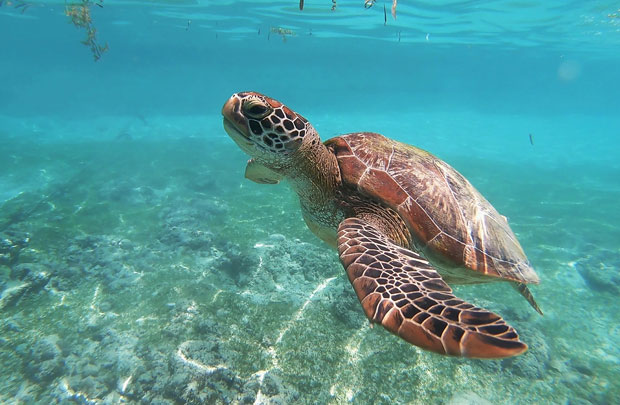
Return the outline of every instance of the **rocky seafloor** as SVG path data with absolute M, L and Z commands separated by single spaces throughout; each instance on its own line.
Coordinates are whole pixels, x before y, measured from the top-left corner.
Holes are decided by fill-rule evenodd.
M 607 404 L 620 399 L 619 259 L 616 228 L 604 224 L 592 211 L 582 214 L 580 201 L 612 207 L 619 194 L 586 186 L 577 195 L 554 181 L 556 173 L 547 173 L 549 184 L 542 183 L 521 202 L 516 194 L 532 184 L 516 184 L 512 194 L 495 205 L 519 205 L 514 226 L 542 278 L 542 285 L 532 288 L 546 316 L 540 317 L 506 284 L 456 288 L 457 294 L 503 315 L 518 331 L 531 350 L 516 358 L 488 361 L 449 358 L 418 350 L 378 327 L 370 328 L 334 252 L 313 237 L 302 222 L 295 198 L 285 186 L 260 186 L 243 179 L 245 159 L 229 140 L 183 137 L 158 140 L 118 138 L 111 140 L 37 144 L 11 139 L 8 156 L 21 167 L 20 171 L 7 160 L 1 163 L 5 182 L 17 183 L 44 176 L 40 184 L 7 199 L 0 207 L 0 403 L 286 404 L 325 403 L 513 404 L 518 403 Z M 477 180 L 501 184 L 502 172 L 487 173 L 482 166 Z

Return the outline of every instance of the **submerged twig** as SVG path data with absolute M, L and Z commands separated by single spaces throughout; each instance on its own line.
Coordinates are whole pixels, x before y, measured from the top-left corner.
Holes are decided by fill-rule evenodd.
M 387 16 L 385 3 L 384 5 L 384 26 L 387 25 Z
M 95 61 L 98 61 L 103 53 L 108 50 L 108 43 L 102 46 L 97 43 L 96 34 L 96 29 L 92 26 L 91 10 L 91 6 L 93 3 L 91 0 L 81 0 L 80 3 L 71 3 L 66 5 L 65 9 L 65 13 L 76 27 L 86 29 L 86 38 L 81 42 L 85 45 L 89 47 L 93 55 Z M 100 3 L 95 3 L 100 6 Z

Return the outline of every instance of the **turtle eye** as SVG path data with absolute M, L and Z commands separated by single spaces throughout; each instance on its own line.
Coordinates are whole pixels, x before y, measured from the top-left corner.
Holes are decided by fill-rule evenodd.
M 261 101 L 256 99 L 251 99 L 243 102 L 243 110 L 245 114 L 252 118 L 260 120 L 266 116 L 271 112 L 271 107 L 270 107 Z

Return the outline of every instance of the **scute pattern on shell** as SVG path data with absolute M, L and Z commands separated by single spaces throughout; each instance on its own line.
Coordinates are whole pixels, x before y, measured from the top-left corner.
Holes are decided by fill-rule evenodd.
M 538 282 L 538 278 L 506 220 L 493 207 L 463 176 L 447 164 L 426 151 L 387 138 L 377 133 L 351 133 L 330 140 L 325 143 L 336 154 L 344 184 L 356 188 L 358 192 L 382 202 L 396 211 L 404 219 L 424 253 L 450 262 L 457 266 L 465 267 L 485 275 L 521 282 Z M 476 278 L 476 273 L 470 273 L 471 278 Z

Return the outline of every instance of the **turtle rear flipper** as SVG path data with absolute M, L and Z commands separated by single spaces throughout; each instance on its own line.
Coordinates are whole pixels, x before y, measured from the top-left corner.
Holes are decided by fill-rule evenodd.
M 341 222 L 338 229 L 338 246 L 339 256 L 367 316 L 371 322 L 379 323 L 392 333 L 421 348 L 442 354 L 479 358 L 501 358 L 517 355 L 527 350 L 527 345 L 520 341 L 517 332 L 499 316 L 454 297 L 451 289 L 432 266 L 418 254 L 393 243 L 370 223 L 360 218 L 348 218 Z
M 527 285 L 523 283 L 512 282 L 512 287 L 516 290 L 526 299 L 533 309 L 537 311 L 541 316 L 544 315 L 541 308 L 539 307 Z

